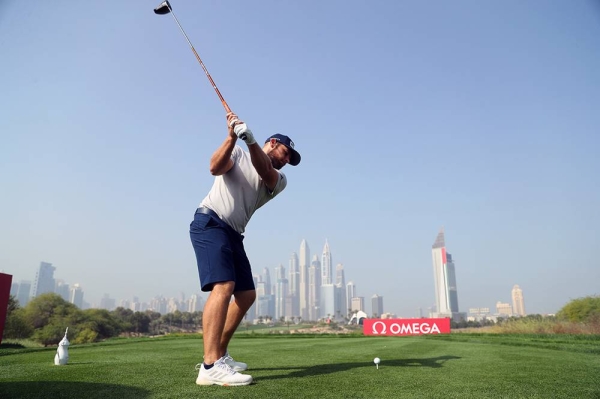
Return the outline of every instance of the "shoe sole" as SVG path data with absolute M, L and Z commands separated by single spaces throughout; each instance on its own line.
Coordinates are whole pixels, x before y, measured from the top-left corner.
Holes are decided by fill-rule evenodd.
M 213 380 L 197 379 L 196 382 L 197 385 L 206 386 L 210 385 L 229 386 L 242 386 L 249 385 L 253 382 L 252 378 L 250 381 L 246 382 L 232 383 L 222 382 Z

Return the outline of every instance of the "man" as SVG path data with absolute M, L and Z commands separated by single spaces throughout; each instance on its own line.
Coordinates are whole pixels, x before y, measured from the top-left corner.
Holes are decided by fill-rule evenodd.
M 211 292 L 204 307 L 203 318 L 203 337 L 204 355 L 203 364 L 196 366 L 199 371 L 196 383 L 200 385 L 249 385 L 253 377 L 238 372 L 248 369 L 246 364 L 234 361 L 228 352 L 227 347 L 236 329 L 256 298 L 254 282 L 249 261 L 245 252 L 242 240 L 246 225 L 256 210 L 284 190 L 288 181 L 280 169 L 287 164 L 298 165 L 301 159 L 300 155 L 294 148 L 294 144 L 286 135 L 276 134 L 267 139 L 262 149 L 255 140 L 251 131 L 232 113 L 227 113 L 228 136 L 212 156 L 210 162 L 210 173 L 216 177 L 209 193 L 202 201 L 190 226 L 190 235 L 196 256 L 202 290 Z M 238 137 L 245 141 L 249 152 L 236 145 Z

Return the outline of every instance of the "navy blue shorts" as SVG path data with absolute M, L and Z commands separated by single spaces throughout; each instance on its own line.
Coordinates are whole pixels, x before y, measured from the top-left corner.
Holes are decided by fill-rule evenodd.
M 214 283 L 231 281 L 235 282 L 234 292 L 239 291 L 254 290 L 255 288 L 250 264 L 244 249 L 243 242 L 244 237 L 215 215 L 196 212 L 194 219 L 190 226 L 190 237 L 196 256 L 202 292 L 212 291 Z

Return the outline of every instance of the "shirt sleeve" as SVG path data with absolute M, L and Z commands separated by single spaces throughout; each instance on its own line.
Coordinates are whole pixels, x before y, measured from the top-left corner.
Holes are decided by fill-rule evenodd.
M 243 154 L 243 150 L 240 146 L 236 145 L 235 145 L 233 149 L 231 155 L 231 159 L 235 162 L 233 163 L 238 163 L 238 162 Z
M 286 176 L 282 172 L 278 171 L 277 172 L 279 176 L 277 183 L 273 190 L 271 191 L 267 189 L 267 190 L 271 196 L 272 197 L 274 197 L 285 189 L 287 185 L 287 180 Z

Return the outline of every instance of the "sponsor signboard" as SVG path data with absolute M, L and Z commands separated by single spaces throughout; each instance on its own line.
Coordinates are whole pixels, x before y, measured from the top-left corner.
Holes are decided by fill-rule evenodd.
M 12 275 L 0 273 L 0 343 L 1 343 L 8 307 L 8 303 L 9 299 L 12 280 Z
M 363 331 L 364 335 L 381 336 L 398 336 L 436 334 L 450 334 L 450 318 L 420 318 L 418 319 L 364 319 L 363 324 Z

